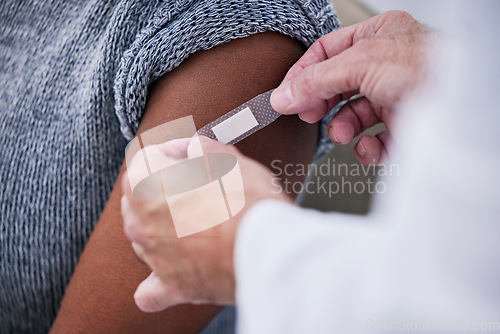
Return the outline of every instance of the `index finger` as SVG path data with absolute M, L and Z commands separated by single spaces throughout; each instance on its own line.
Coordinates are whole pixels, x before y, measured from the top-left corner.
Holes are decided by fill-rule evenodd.
M 183 138 L 174 140 L 161 144 L 145 146 L 134 153 L 134 155 L 127 159 L 127 169 L 122 181 L 122 191 L 131 201 L 148 200 L 158 200 L 162 199 L 160 183 L 160 176 L 157 172 L 167 167 L 178 163 L 187 159 L 187 150 L 190 140 L 189 138 Z
M 340 53 L 353 45 L 353 38 L 359 25 L 359 23 L 330 33 L 321 37 L 313 43 L 309 49 L 304 54 L 290 69 L 280 85 L 282 85 L 292 80 L 299 75 L 303 69 L 309 66 L 326 60 Z
M 338 55 L 349 48 L 362 39 L 368 38 L 376 34 L 379 28 L 381 20 L 384 16 L 383 14 L 381 15 L 375 16 L 365 21 L 337 30 L 323 36 L 318 39 L 290 69 L 286 75 L 280 86 L 292 80 L 299 75 L 302 70 L 307 67 L 321 62 Z

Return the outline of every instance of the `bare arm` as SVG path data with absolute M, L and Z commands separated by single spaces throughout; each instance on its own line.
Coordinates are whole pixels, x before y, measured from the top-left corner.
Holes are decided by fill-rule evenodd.
M 149 274 L 150 270 L 136 258 L 123 231 L 120 204 L 121 195 L 120 180 L 124 167 L 120 174 L 100 219 L 83 253 L 66 292 L 57 318 L 52 329 L 53 333 L 85 332 L 106 333 L 134 333 L 143 332 L 194 333 L 200 331 L 221 308 L 213 306 L 180 305 L 162 312 L 150 314 L 141 312 L 134 303 L 133 294 L 138 284 Z M 151 90 L 139 133 L 158 125 L 188 115 L 193 115 L 197 129 L 258 94 L 277 86 L 289 68 L 304 53 L 304 48 L 294 39 L 275 33 L 263 33 L 246 38 L 232 41 L 224 45 L 192 55 L 179 67 L 155 83 Z M 251 136 L 238 145 L 242 152 L 268 165 L 275 159 L 293 163 L 307 163 L 312 159 L 317 133 L 317 126 L 304 124 L 295 116 L 281 118 L 270 126 Z M 301 177 L 295 177 L 290 181 L 296 181 Z

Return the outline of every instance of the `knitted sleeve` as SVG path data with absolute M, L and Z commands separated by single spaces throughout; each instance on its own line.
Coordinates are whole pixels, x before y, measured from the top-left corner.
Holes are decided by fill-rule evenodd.
M 209 0 L 205 1 L 183 0 L 181 1 L 167 1 L 159 6 L 148 24 L 140 32 L 124 55 L 119 66 L 114 83 L 115 97 L 115 111 L 120 123 L 120 129 L 125 138 L 129 140 L 134 137 L 144 111 L 149 85 L 161 76 L 174 69 L 191 54 L 201 50 L 206 50 L 234 39 L 266 31 L 273 31 L 288 35 L 309 46 L 319 37 L 341 26 L 329 0 Z

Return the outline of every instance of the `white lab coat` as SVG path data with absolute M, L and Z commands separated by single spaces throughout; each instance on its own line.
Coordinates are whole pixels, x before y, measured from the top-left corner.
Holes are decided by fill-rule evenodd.
M 387 178 L 388 192 L 376 198 L 374 211 L 367 216 L 315 212 L 272 201 L 265 201 L 252 208 L 244 218 L 237 237 L 235 256 L 239 333 L 349 333 L 372 332 L 469 332 L 477 331 L 500 332 L 500 147 L 500 50 L 497 36 L 500 25 L 495 22 L 500 12 L 500 1 L 473 1 L 452 15 L 455 19 L 444 28 L 461 42 L 448 46 L 444 53 L 445 61 L 438 61 L 437 75 L 428 86 L 402 108 L 401 123 L 396 134 L 395 163 L 399 164 L 400 176 Z M 457 8 L 449 6 L 448 14 Z

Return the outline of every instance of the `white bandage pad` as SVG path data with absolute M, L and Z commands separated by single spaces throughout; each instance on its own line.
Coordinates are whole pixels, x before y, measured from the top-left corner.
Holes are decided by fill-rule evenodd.
M 210 123 L 201 128 L 197 132 L 198 135 L 202 135 L 219 141 L 225 144 L 234 144 L 240 141 L 273 122 L 281 115 L 274 110 L 270 103 L 270 96 L 273 90 L 270 90 L 254 98 L 234 109 Z
M 226 144 L 237 138 L 243 134 L 251 130 L 259 125 L 258 121 L 256 119 L 252 113 L 251 108 L 246 108 L 227 119 L 212 128 L 212 130 L 219 141 Z

